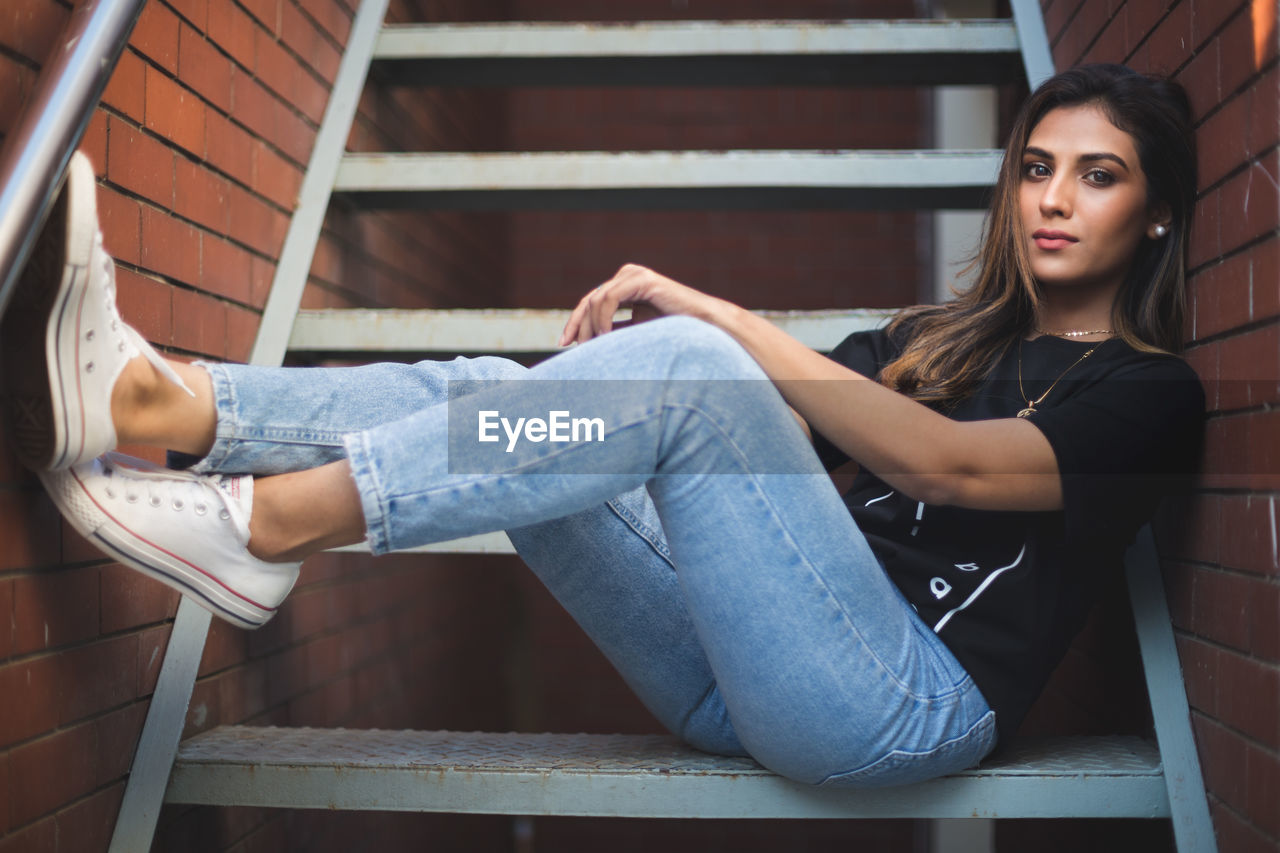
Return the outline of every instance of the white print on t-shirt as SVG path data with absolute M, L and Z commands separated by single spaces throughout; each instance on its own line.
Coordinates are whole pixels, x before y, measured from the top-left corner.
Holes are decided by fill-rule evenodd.
M 952 586 L 940 577 L 934 577 L 930 583 L 930 589 L 935 598 L 939 600 L 943 598 L 952 590 Z
M 968 563 L 961 563 L 955 564 L 955 567 L 960 570 L 966 572 L 971 572 L 979 570 L 980 566 L 975 563 L 970 562 Z
M 890 492 L 882 496 L 873 499 L 867 502 L 864 506 L 869 506 L 873 504 L 891 497 L 895 493 L 891 490 Z
M 916 521 L 919 522 L 922 518 L 925 507 L 925 502 L 919 502 L 918 505 L 916 515 Z M 912 529 L 910 535 L 914 537 L 917 535 L 920 529 L 920 525 L 917 523 Z
M 940 632 L 950 620 L 953 615 L 971 605 L 991 584 L 1001 574 L 1019 565 L 1025 555 L 1026 547 L 1025 542 L 1015 559 L 1011 564 L 995 570 L 959 605 L 946 613 L 933 627 L 935 633 Z

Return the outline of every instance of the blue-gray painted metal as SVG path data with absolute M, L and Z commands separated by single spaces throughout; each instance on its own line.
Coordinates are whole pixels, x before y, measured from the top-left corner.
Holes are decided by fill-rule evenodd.
M 297 312 L 288 349 L 301 352 L 428 353 L 472 353 L 491 354 L 514 353 L 551 353 L 560 349 L 555 345 L 570 314 L 569 310 L 517 309 L 332 309 Z M 827 310 L 819 311 L 755 311 L 812 349 L 829 351 L 850 333 L 876 328 L 887 322 L 892 312 L 871 310 Z
M 1127 560 L 1127 574 L 1136 630 L 1138 635 L 1155 730 L 1161 753 L 1176 844 L 1180 853 L 1216 853 L 1217 846 L 1189 716 L 1188 701 L 1176 648 L 1153 535 L 1148 527 L 1143 529 Z
M 68 161 L 79 142 L 146 0 L 88 0 L 75 8 L 51 56 L 46 61 L 30 99 L 0 152 L 0 316 L 4 311 L 17 278 L 28 257 L 64 177 Z
M 1158 755 L 1151 743 L 1133 737 L 1044 739 L 1022 743 L 975 769 L 912 786 L 865 790 L 817 788 L 785 780 L 748 759 L 713 756 L 693 750 L 667 735 L 592 735 L 254 728 L 221 727 L 184 742 L 175 766 L 167 801 L 193 804 L 616 817 L 737 819 L 746 818 L 951 818 L 1162 817 L 1169 815 Z
M 1055 67 L 1039 0 L 1011 0 L 1011 6 L 1022 54 L 1024 67 L 1029 87 L 1033 91 L 1042 83 L 1054 74 Z
M 470 86 L 610 85 L 711 86 L 797 85 L 801 86 L 991 84 L 1015 80 L 1021 66 L 1017 34 L 1012 20 L 861 20 L 653 21 L 633 23 L 566 23 L 524 22 L 391 25 L 384 29 L 375 53 L 375 75 L 401 85 Z
M 388 25 L 383 30 L 375 50 L 374 61 L 425 59 L 469 59 L 490 61 L 514 58 L 560 58 L 681 57 L 742 56 L 751 58 L 816 56 L 827 59 L 844 55 L 873 55 L 909 54 L 927 58 L 941 53 L 1016 54 L 1020 47 L 1009 20 L 912 19 L 908 20 L 850 19 L 840 20 L 649 21 L 629 23 L 528 22 L 496 22 Z
M 356 14 L 300 191 L 298 203 L 290 222 L 269 296 L 249 360 L 250 364 L 275 365 L 282 363 L 293 321 L 301 301 L 336 175 L 367 75 L 375 44 L 389 0 L 364 0 Z
M 139 741 L 108 853 L 134 853 L 149 850 L 180 739 L 212 614 L 187 597 L 182 597 L 146 721 Z
M 874 188 L 991 187 L 995 182 L 1002 158 L 1001 150 L 845 150 L 841 151 L 775 150 L 600 152 L 412 153 L 360 153 L 344 157 L 334 179 L 335 191 L 431 192 L 446 191 L 766 188 Z

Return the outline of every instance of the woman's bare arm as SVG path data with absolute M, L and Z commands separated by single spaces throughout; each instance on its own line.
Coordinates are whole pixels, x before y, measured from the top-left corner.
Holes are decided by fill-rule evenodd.
M 560 343 L 586 340 L 611 330 L 613 314 L 620 305 L 632 305 L 640 319 L 673 313 L 697 317 L 728 332 L 754 357 L 797 413 L 817 432 L 899 491 L 925 503 L 997 510 L 1051 510 L 1062 508 L 1061 482 L 1053 450 L 1044 435 L 1030 423 L 1015 418 L 969 422 L 952 420 L 813 351 L 771 323 L 738 306 L 687 287 L 643 267 L 627 266 L 608 282 L 585 296 L 573 311 Z

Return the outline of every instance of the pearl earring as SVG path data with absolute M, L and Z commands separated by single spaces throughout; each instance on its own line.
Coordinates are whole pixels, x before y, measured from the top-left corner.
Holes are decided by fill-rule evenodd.
M 1169 232 L 1166 226 L 1162 224 L 1157 224 L 1154 229 L 1156 239 L 1163 238 Z

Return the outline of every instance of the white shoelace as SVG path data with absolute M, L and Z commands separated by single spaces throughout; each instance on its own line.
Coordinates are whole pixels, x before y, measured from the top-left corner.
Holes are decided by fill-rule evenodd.
M 117 347 L 120 352 L 131 358 L 134 353 L 143 355 L 163 376 L 186 392 L 192 398 L 195 394 L 175 371 L 170 367 L 153 347 L 131 326 L 125 323 L 120 317 L 116 301 L 115 263 L 104 250 L 102 234 L 95 231 L 93 254 L 100 260 L 107 282 L 104 289 L 105 307 L 110 318 L 109 330 L 112 335 L 118 336 Z M 88 369 L 92 369 L 91 362 Z
M 231 521 L 242 541 L 248 541 L 248 507 L 242 504 L 248 499 L 248 493 L 238 496 L 234 493 L 241 490 L 240 478 L 191 474 L 186 472 L 158 468 L 153 472 L 108 461 L 103 466 L 103 474 L 109 479 L 104 489 L 108 499 L 122 498 L 127 504 L 143 504 L 155 509 L 166 509 L 179 513 L 190 511 L 197 517 L 204 517 L 214 512 L 221 521 Z

